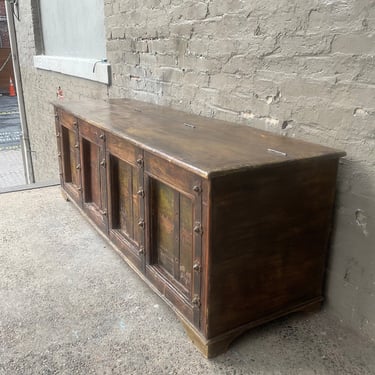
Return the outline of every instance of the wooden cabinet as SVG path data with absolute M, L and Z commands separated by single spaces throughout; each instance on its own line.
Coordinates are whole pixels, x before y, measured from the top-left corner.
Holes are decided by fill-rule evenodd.
M 61 181 L 64 190 L 133 268 L 174 310 L 183 323 L 189 336 L 206 357 L 212 357 L 224 351 L 233 339 L 248 329 L 292 312 L 316 308 L 321 304 L 328 242 L 331 227 L 338 160 L 344 153 L 324 147 L 276 135 L 248 127 L 200 117 L 140 102 L 128 100 L 114 100 L 109 102 L 60 102 L 55 105 Z

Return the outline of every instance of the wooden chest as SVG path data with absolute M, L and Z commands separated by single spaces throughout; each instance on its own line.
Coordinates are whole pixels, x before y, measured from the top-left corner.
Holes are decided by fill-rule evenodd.
M 319 306 L 323 299 L 322 294 L 329 236 L 331 229 L 338 159 L 345 154 L 335 150 L 258 130 L 249 127 L 201 117 L 145 103 L 123 99 L 106 102 L 60 102 L 55 105 L 61 184 L 66 193 L 108 239 L 137 273 L 173 308 L 183 323 L 189 336 L 206 357 L 212 357 L 226 350 L 232 340 L 247 329 L 295 311 L 308 310 Z

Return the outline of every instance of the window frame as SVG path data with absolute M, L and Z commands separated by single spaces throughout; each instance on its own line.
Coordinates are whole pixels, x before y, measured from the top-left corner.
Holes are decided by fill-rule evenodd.
M 111 65 L 108 63 L 106 58 L 101 59 L 89 58 L 84 58 L 72 56 L 58 56 L 46 54 L 44 45 L 42 23 L 40 0 L 31 0 L 35 40 L 35 47 L 36 53 L 33 57 L 33 64 L 36 69 L 60 73 L 71 76 L 90 80 L 108 85 L 111 85 Z

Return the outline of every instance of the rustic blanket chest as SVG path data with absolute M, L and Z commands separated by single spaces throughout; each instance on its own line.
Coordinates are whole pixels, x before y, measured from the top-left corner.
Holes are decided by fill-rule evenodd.
M 344 153 L 331 149 L 248 127 L 193 115 L 137 101 L 121 99 L 107 102 L 80 101 L 76 102 L 61 101 L 55 104 L 56 128 L 62 189 L 121 254 L 127 262 L 177 313 L 190 337 L 205 356 L 212 357 L 223 352 L 234 338 L 250 328 L 292 312 L 312 309 L 321 305 L 328 244 L 332 220 L 338 160 Z

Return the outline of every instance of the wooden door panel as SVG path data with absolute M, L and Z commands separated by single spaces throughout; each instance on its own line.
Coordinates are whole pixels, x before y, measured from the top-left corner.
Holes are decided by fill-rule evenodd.
M 151 263 L 160 268 L 181 291 L 187 296 L 191 296 L 192 280 L 192 259 L 194 251 L 193 246 L 193 207 L 192 200 L 165 184 L 156 180 L 152 180 L 151 197 L 152 214 L 151 223 Z
M 173 190 L 164 184 L 155 181 L 153 191 L 154 213 L 155 217 L 153 218 L 154 236 L 155 243 L 154 262 L 161 267 L 171 275 L 173 276 L 174 272 L 174 224 L 174 207 L 176 203 Z
M 105 135 L 103 131 L 83 121 L 79 121 L 79 127 L 81 158 L 82 178 L 83 194 L 83 208 L 90 217 L 104 233 L 108 231 L 107 204 L 106 170 L 105 147 Z
M 120 160 L 113 158 L 111 163 L 112 165 L 111 172 L 112 176 L 111 191 L 112 198 L 111 217 L 111 228 L 119 230 L 126 236 L 139 244 L 141 235 L 138 223 L 141 216 L 140 210 L 139 197 L 137 194 L 139 188 L 138 173 L 132 166 Z
M 144 268 L 144 225 L 144 204 L 143 181 L 143 171 L 136 165 L 129 163 L 112 154 L 112 145 L 108 150 L 107 158 L 109 161 L 108 185 L 109 199 L 109 233 L 110 237 L 135 266 L 142 269 Z M 127 149 L 127 143 L 123 141 L 122 148 Z M 115 152 L 119 148 L 118 142 L 116 144 Z M 120 154 L 128 155 L 126 151 Z M 138 153 L 136 157 L 141 157 Z M 134 156 L 137 154 L 132 152 Z
M 118 209 L 118 218 L 119 216 L 118 228 L 127 236 L 133 240 L 139 245 L 141 242 L 141 238 L 143 234 L 138 224 L 138 222 L 142 216 L 140 209 L 139 197 L 137 193 L 140 188 L 138 178 L 138 171 L 130 165 L 118 159 L 118 185 L 117 189 L 118 193 L 118 207 L 113 209 Z
M 98 146 L 83 138 L 82 143 L 82 159 L 84 179 L 84 203 L 91 203 L 95 204 L 97 208 L 102 208 L 101 196 L 100 192 L 101 190 L 100 167 L 100 151 Z
M 59 123 L 58 139 L 60 143 L 60 151 L 59 155 L 60 159 L 61 176 L 62 184 L 71 198 L 81 205 L 81 187 L 80 162 L 77 131 L 72 125 L 68 128 L 61 123 Z

